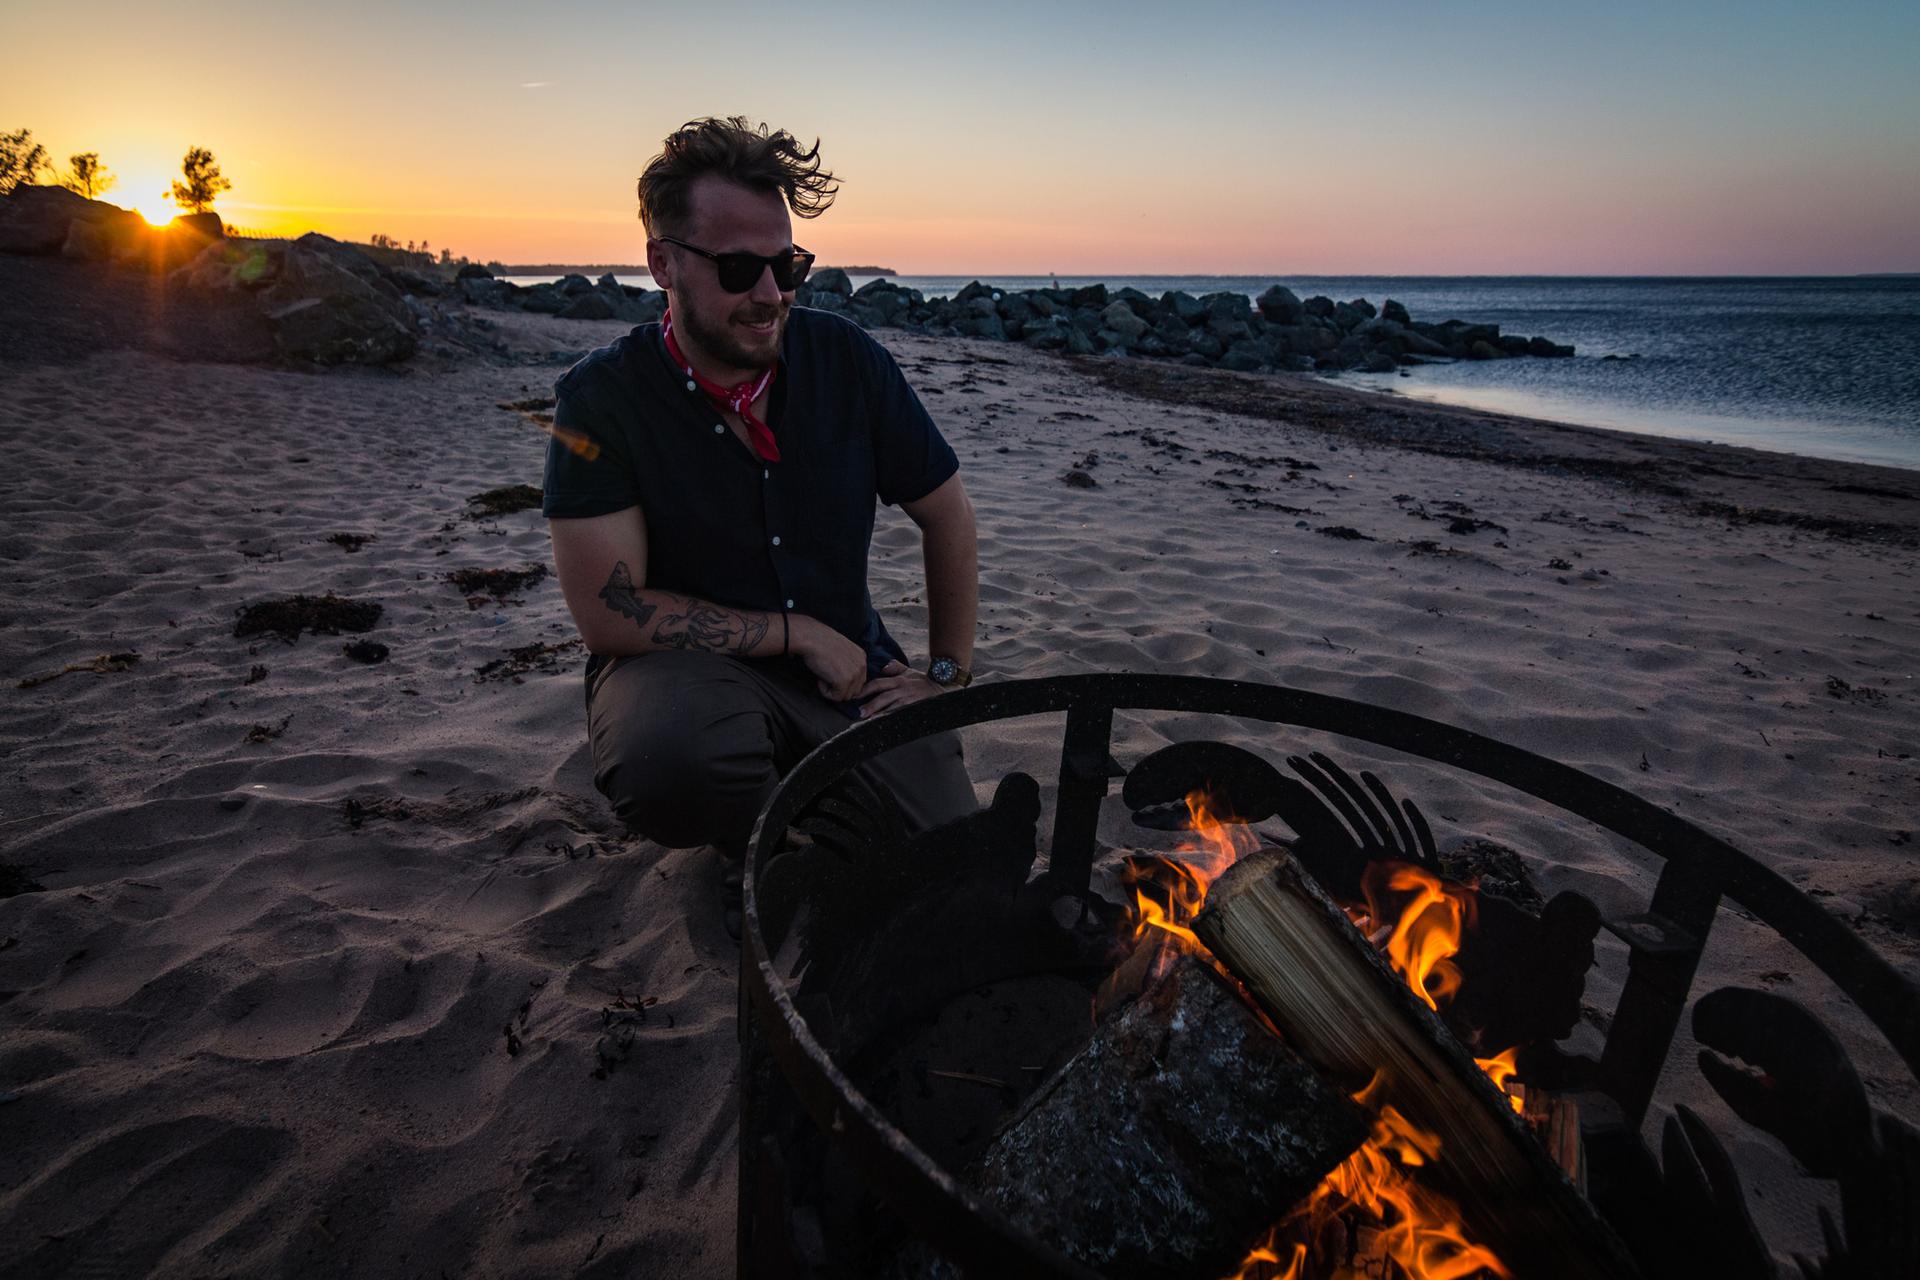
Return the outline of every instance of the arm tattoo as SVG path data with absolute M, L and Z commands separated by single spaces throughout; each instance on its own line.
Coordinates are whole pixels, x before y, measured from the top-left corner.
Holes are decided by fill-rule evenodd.
M 623 561 L 617 562 L 606 584 L 599 593 L 599 597 L 605 602 L 608 608 L 631 618 L 643 629 L 656 611 L 656 606 L 637 598 L 636 591 L 630 571 Z
M 662 616 L 651 637 L 651 643 L 663 649 L 688 649 L 712 652 L 747 654 L 766 637 L 771 624 L 766 615 L 734 610 L 699 600 L 664 592 L 650 592 L 653 597 L 666 599 L 677 611 Z M 599 595 L 609 609 L 632 619 L 643 630 L 659 610 L 659 604 L 641 598 L 625 562 L 618 562 Z
M 670 613 L 663 617 L 652 638 L 654 643 L 669 648 L 741 653 L 749 652 L 767 633 L 769 624 L 764 617 L 732 610 L 694 599 L 678 598 L 677 602 L 684 612 Z

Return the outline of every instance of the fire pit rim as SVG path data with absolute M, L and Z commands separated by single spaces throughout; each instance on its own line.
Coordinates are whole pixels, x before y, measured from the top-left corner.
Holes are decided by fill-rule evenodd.
M 1280 685 L 1194 676 L 1094 673 L 997 682 L 948 693 L 853 726 L 810 752 L 780 783 L 755 821 L 743 884 L 743 1013 L 759 1018 L 774 1057 L 817 1125 L 846 1141 L 898 1207 L 912 1212 L 921 1228 L 974 1263 L 996 1267 L 996 1274 L 1098 1279 L 1098 1274 L 1036 1240 L 957 1181 L 888 1120 L 836 1066 L 799 1012 L 772 962 L 760 929 L 756 878 L 800 808 L 860 762 L 917 738 L 982 722 L 1081 709 L 1199 712 L 1332 733 L 1480 775 L 1595 823 L 1714 887 L 1709 913 L 1723 896 L 1746 908 L 1795 947 L 1855 1002 L 1911 1069 L 1920 1078 L 1920 991 L 1863 941 L 1769 868 L 1703 829 L 1603 779 L 1475 732 L 1369 703 Z

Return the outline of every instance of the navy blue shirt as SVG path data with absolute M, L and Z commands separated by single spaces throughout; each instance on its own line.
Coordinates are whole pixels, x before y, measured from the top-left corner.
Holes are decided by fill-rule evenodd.
M 874 609 L 867 588 L 868 555 L 877 500 L 893 505 L 923 498 L 957 472 L 958 461 L 889 353 L 854 323 L 831 313 L 796 307 L 790 311 L 767 416 L 782 458 L 770 464 L 757 458 L 668 357 L 658 323 L 643 325 L 579 361 L 556 382 L 555 433 L 547 451 L 543 510 L 548 518 L 595 517 L 639 505 L 648 542 L 645 584 L 735 608 L 809 614 L 867 650 L 870 673 L 903 654 Z

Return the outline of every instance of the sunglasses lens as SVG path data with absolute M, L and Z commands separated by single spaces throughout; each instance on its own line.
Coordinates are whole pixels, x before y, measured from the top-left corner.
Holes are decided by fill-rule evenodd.
M 765 260 L 751 254 L 719 254 L 715 259 L 720 287 L 730 293 L 747 293 L 754 287 L 766 265 Z
M 797 251 L 791 254 L 768 258 L 736 253 L 719 254 L 714 258 L 720 287 L 730 293 L 747 293 L 757 285 L 763 271 L 771 268 L 776 286 L 783 291 L 791 291 L 807 277 L 814 259 L 812 254 Z
M 775 264 L 774 270 L 776 283 L 784 291 L 792 290 L 807 278 L 814 260 L 813 255 L 797 250 L 786 260 Z

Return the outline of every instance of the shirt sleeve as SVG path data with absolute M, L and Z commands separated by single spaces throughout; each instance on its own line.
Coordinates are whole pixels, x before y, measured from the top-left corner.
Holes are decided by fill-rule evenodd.
M 546 453 L 543 489 L 543 514 L 548 518 L 580 518 L 607 515 L 639 504 L 639 493 L 625 431 L 620 429 L 621 412 L 618 400 L 608 395 L 588 368 L 575 367 L 556 383 L 554 419 Z
M 895 505 L 924 498 L 959 471 L 957 458 L 891 355 L 882 345 L 856 328 L 868 381 L 877 495 L 884 504 Z

